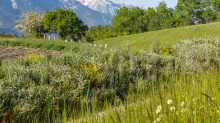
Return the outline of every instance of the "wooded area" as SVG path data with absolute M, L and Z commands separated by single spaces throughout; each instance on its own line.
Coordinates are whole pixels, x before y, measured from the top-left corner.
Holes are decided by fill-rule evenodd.
M 58 33 L 60 39 L 73 39 L 75 40 L 82 39 L 82 42 L 91 42 L 108 38 L 123 36 L 151 31 L 180 27 L 185 26 L 202 24 L 220 21 L 220 0 L 178 0 L 177 5 L 173 8 L 168 8 L 166 2 L 159 2 L 159 4 L 156 8 L 150 7 L 146 10 L 142 8 L 136 7 L 129 8 L 125 7 L 116 10 L 115 15 L 111 20 L 111 24 L 102 26 L 100 25 L 95 26 L 87 27 L 82 20 L 78 18 L 74 12 L 70 10 L 66 10 L 63 8 L 57 8 L 53 11 L 47 10 L 45 14 L 41 15 L 37 12 L 33 12 L 21 15 L 20 14 L 21 20 L 15 22 L 21 23 L 14 28 L 21 30 L 18 32 L 26 33 L 24 37 L 38 38 L 42 38 L 45 33 L 51 34 L 52 33 Z M 1 34 L 0 37 L 12 37 L 5 34 Z

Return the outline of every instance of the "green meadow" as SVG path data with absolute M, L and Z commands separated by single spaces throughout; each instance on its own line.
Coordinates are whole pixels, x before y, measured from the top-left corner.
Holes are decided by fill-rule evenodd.
M 31 48 L 42 48 L 65 52 L 61 57 L 54 54 L 45 56 L 43 55 L 29 54 L 29 56 L 19 57 L 18 62 L 13 64 L 8 62 L 0 64 L 0 123 L 9 123 L 73 123 L 138 123 L 158 122 L 165 123 L 189 123 L 193 122 L 215 123 L 220 121 L 220 87 L 219 83 L 220 51 L 220 34 L 219 22 L 207 24 L 174 28 L 121 37 L 92 42 L 98 46 L 89 45 L 89 43 L 77 43 L 65 42 L 61 40 L 9 38 L 0 39 L 0 45 L 5 46 L 23 46 Z M 108 48 L 101 47 L 97 44 L 108 44 Z
M 118 48 L 125 49 L 127 45 L 130 45 L 131 49 L 138 50 L 146 50 L 150 51 L 150 46 L 152 43 L 153 42 L 158 42 L 165 43 L 170 47 L 174 44 L 181 40 L 185 40 L 189 39 L 192 40 L 193 38 L 197 38 L 205 36 L 215 37 L 219 37 L 220 35 L 220 22 L 216 22 L 214 23 L 204 24 L 189 26 L 180 27 L 174 28 L 148 32 L 126 36 L 119 37 L 106 39 L 92 42 L 95 44 L 108 44 L 109 49 L 110 48 L 114 48 L 117 46 Z

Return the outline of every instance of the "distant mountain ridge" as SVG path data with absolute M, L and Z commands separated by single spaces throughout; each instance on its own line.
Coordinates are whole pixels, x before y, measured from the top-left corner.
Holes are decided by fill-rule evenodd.
M 120 7 L 125 6 L 130 8 L 133 6 L 131 5 L 119 4 L 115 3 L 110 0 L 77 0 L 77 1 L 90 8 L 91 9 L 95 10 L 99 12 L 108 14 L 114 16 L 115 14 L 115 12 L 117 8 L 122 8 Z
M 26 14 L 27 12 L 36 11 L 40 13 L 40 14 L 44 14 L 47 9 L 51 10 L 55 10 L 56 7 L 65 7 L 66 9 L 70 9 L 74 11 L 77 15 L 84 23 L 88 25 L 88 27 L 92 26 L 96 26 L 99 24 L 101 25 L 110 24 L 114 14 L 114 10 L 116 10 L 116 8 L 121 8 L 121 7 L 126 4 L 116 4 L 109 0 L 1 0 L 0 5 L 0 32 L 4 31 L 7 33 L 17 33 L 17 35 L 21 35 L 17 31 L 18 30 L 13 29 L 13 28 L 20 23 L 13 22 L 20 19 L 19 14 L 25 13 Z M 127 6 L 130 7 L 132 6 Z

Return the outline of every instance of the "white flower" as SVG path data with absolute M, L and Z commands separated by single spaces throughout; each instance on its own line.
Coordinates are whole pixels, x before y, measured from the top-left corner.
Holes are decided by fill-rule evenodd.
M 187 110 L 183 109 L 180 111 L 183 112 Z
M 158 109 L 157 108 L 156 113 L 159 113 L 161 111 Z
M 162 108 L 160 104 L 157 108 L 157 109 L 161 110 Z
M 181 105 L 182 107 L 184 104 L 184 102 L 182 102 Z
M 156 121 L 153 122 L 156 123 Z
M 158 117 L 163 117 L 163 114 L 162 114 Z
M 178 111 L 175 111 L 175 114 L 178 115 Z
M 219 113 L 219 110 L 216 112 Z
M 171 112 L 172 111 L 175 110 L 175 107 L 170 107 Z
M 194 100 L 193 98 L 193 101 L 198 100 L 197 99 L 197 98 Z
M 160 121 L 160 118 L 157 118 L 157 121 Z
M 172 103 L 172 100 L 168 100 L 167 103 L 170 104 Z

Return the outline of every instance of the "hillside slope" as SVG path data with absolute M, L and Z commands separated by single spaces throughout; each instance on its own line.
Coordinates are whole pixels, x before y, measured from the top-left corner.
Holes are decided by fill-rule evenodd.
M 117 46 L 118 48 L 122 49 L 126 49 L 128 43 L 131 47 L 131 49 L 137 50 L 141 50 L 148 49 L 146 50 L 150 51 L 150 46 L 152 43 L 153 42 L 161 42 L 166 43 L 169 47 L 170 45 L 171 48 L 172 44 L 176 43 L 180 40 L 192 39 L 194 38 L 206 36 L 215 37 L 220 37 L 220 22 L 215 22 L 213 23 L 205 24 L 189 26 L 174 28 L 161 30 L 148 32 L 137 34 L 119 37 L 106 39 L 92 42 L 95 44 L 108 44 L 108 48 L 113 48 Z

